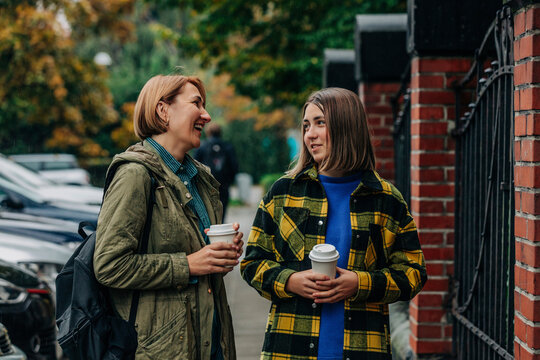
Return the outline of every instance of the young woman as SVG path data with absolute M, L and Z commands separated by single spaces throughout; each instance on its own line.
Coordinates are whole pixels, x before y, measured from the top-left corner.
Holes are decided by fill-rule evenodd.
M 125 320 L 129 317 L 133 289 L 142 289 L 136 319 L 138 342 L 136 359 L 165 359 L 232 360 L 236 358 L 231 316 L 226 297 L 222 276 L 232 270 L 242 252 L 242 233 L 238 233 L 233 244 L 219 243 L 208 245 L 204 230 L 222 220 L 222 208 L 218 192 L 219 183 L 212 177 L 208 169 L 190 157 L 188 151 L 199 146 L 202 129 L 211 119 L 205 108 L 206 99 L 204 86 L 199 78 L 176 75 L 152 77 L 142 89 L 135 107 L 134 118 L 135 133 L 142 141 L 114 158 L 112 163 L 121 162 L 106 193 L 98 221 L 94 266 L 95 275 L 98 281 L 109 288 L 114 307 Z M 149 170 L 157 183 L 147 254 L 138 254 L 137 250 L 143 231 L 151 185 Z
M 341 88 L 327 88 L 312 94 L 304 105 L 302 125 L 303 145 L 298 161 L 289 173 L 277 181 L 261 201 L 250 234 L 245 257 L 241 264 L 242 277 L 263 296 L 272 301 L 261 359 L 391 359 L 388 304 L 400 300 L 409 300 L 419 292 L 427 279 L 423 255 L 421 251 L 415 224 L 399 191 L 374 171 L 375 159 L 363 107 L 358 96 L 352 92 Z M 309 254 L 315 244 L 330 243 L 340 252 L 336 279 L 312 272 Z

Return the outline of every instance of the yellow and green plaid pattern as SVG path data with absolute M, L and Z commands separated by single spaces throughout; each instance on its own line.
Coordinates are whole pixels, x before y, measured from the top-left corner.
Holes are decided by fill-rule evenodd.
M 309 167 L 295 177 L 284 177 L 277 181 L 261 201 L 249 237 L 245 257 L 241 264 L 241 272 L 244 279 L 264 297 L 272 301 L 261 359 L 317 359 L 321 306 L 285 290 L 285 285 L 291 273 L 311 269 L 311 264 L 308 255 L 314 245 L 325 241 L 328 207 L 328 203 L 314 167 Z M 359 287 L 355 296 L 345 301 L 344 359 L 364 359 L 368 360 L 391 359 L 388 312 L 388 303 L 400 300 L 409 300 L 419 292 L 427 279 L 423 254 L 420 248 L 416 226 L 399 191 L 388 182 L 380 178 L 376 172 L 366 171 L 360 184 L 351 196 L 351 218 L 352 232 L 351 247 L 347 268 L 358 273 Z

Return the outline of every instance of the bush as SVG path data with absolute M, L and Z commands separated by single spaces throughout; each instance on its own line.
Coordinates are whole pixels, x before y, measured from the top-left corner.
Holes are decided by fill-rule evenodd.
M 91 158 L 93 159 L 81 160 L 80 162 L 82 167 L 88 171 L 90 175 L 90 181 L 92 185 L 100 187 L 104 186 L 107 169 L 110 164 L 112 160 L 111 158 Z
M 223 139 L 231 142 L 235 149 L 239 164 L 239 171 L 250 174 L 253 178 L 253 183 L 259 183 L 264 174 L 278 173 L 283 174 L 288 167 L 289 163 L 289 147 L 284 131 L 275 126 L 261 130 L 255 130 L 255 120 L 240 120 L 229 123 L 224 129 L 223 134 Z
M 266 174 L 261 177 L 259 182 L 262 187 L 263 187 L 264 191 L 264 193 L 267 193 L 270 189 L 270 188 L 280 177 L 284 175 L 283 173 L 273 173 L 269 174 Z

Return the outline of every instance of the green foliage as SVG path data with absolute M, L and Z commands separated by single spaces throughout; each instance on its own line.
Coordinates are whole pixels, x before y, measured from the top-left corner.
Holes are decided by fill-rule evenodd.
M 111 162 L 113 158 L 91 158 L 81 162 L 81 166 L 89 172 L 90 176 L 90 181 L 94 186 L 103 187 L 105 183 L 107 169 Z
M 93 139 L 103 128 L 117 121 L 117 114 L 113 109 L 111 96 L 105 84 L 106 72 L 90 60 L 79 57 L 75 51 L 74 40 L 83 39 L 84 33 L 98 29 L 109 31 L 109 35 L 123 37 L 129 26 L 118 18 L 130 5 L 132 0 L 112 0 L 98 10 L 90 0 L 68 1 L 62 0 L 28 1 L 0 1 L 0 97 L 0 148 L 6 153 L 48 151 L 65 151 L 84 156 L 98 156 L 107 154 Z
M 278 127 L 274 126 L 261 131 L 255 130 L 255 120 L 234 121 L 230 122 L 224 130 L 223 138 L 232 143 L 237 153 L 239 164 L 239 171 L 252 174 L 254 183 L 258 183 L 264 174 L 273 173 L 283 173 L 287 168 L 289 164 L 289 148 L 283 133 Z
M 115 109 L 121 114 L 122 122 L 114 124 L 95 139 L 111 153 L 117 153 L 124 150 L 126 146 L 136 141 L 132 127 L 132 111 L 140 90 L 153 75 L 175 73 L 180 66 L 188 74 L 198 67 L 193 61 L 184 59 L 181 50 L 177 45 L 178 40 L 182 35 L 185 15 L 178 9 L 162 9 L 154 4 L 146 4 L 142 1 L 135 1 L 135 11 L 128 19 L 136 25 L 133 35 L 129 41 L 113 41 L 107 36 L 96 36 L 80 44 L 78 48 L 79 54 L 85 58 L 93 58 L 97 52 L 106 52 L 111 56 L 112 64 L 108 67 L 109 75 L 108 86 L 113 96 Z
M 282 173 L 273 173 L 269 174 L 266 174 L 262 176 L 259 182 L 262 187 L 263 187 L 264 191 L 264 193 L 267 193 L 270 189 L 273 184 L 281 177 L 285 174 Z
M 155 0 L 163 5 L 174 3 L 191 8 L 196 15 L 190 28 L 194 31 L 193 37 L 181 39 L 180 44 L 189 43 L 191 48 L 194 39 L 197 45 L 191 53 L 200 57 L 203 65 L 215 65 L 218 73 L 230 73 L 231 82 L 239 93 L 258 100 L 267 107 L 271 109 L 288 105 L 302 106 L 309 93 L 321 87 L 322 57 L 324 48 L 353 48 L 354 15 L 364 13 L 383 13 L 404 11 L 406 7 L 406 0 L 360 0 L 276 1 L 256 0 L 248 1 L 240 0 L 206 1 L 185 0 L 179 1 Z

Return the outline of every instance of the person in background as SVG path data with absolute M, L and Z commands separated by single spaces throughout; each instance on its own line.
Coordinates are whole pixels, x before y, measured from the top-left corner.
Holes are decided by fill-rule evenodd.
M 133 290 L 140 289 L 141 294 L 136 317 L 138 340 L 136 359 L 235 360 L 236 356 L 231 314 L 227 303 L 223 275 L 231 271 L 242 253 L 242 232 L 238 233 L 233 240 L 234 244 L 220 243 L 209 244 L 205 231 L 212 224 L 222 223 L 222 206 L 219 200 L 218 185 L 205 166 L 190 157 L 188 151 L 198 147 L 203 129 L 212 120 L 206 109 L 206 93 L 201 80 L 196 77 L 176 75 L 161 76 L 150 78 L 141 91 L 134 110 L 134 130 L 142 142 L 129 147 L 125 152 L 115 156 L 112 163 L 121 162 L 105 195 L 98 221 L 94 263 L 95 278 L 108 288 L 113 306 L 121 317 L 128 319 Z M 150 171 L 156 181 L 155 199 L 147 253 L 138 255 L 137 250 L 143 231 L 151 187 Z
M 391 359 L 388 304 L 400 300 L 410 300 L 421 290 L 427 279 L 425 263 L 414 221 L 400 192 L 389 182 L 381 178 L 374 169 L 375 159 L 363 106 L 358 96 L 351 91 L 339 88 L 327 88 L 313 93 L 303 107 L 302 131 L 303 145 L 297 162 L 289 172 L 275 183 L 261 201 L 249 237 L 245 257 L 241 263 L 241 274 L 247 283 L 272 302 L 267 324 L 261 359 L 322 359 L 326 360 L 359 359 Z M 333 244 L 338 251 L 337 278 L 312 272 L 309 254 L 315 244 Z
M 212 174 L 220 184 L 220 199 L 223 205 L 223 220 L 225 219 L 226 211 L 229 200 L 229 187 L 234 183 L 235 177 L 238 171 L 238 164 L 235 152 L 233 146 L 229 142 L 225 141 L 221 138 L 222 133 L 220 125 L 213 123 L 208 125 L 206 132 L 208 137 L 195 152 L 194 158 L 209 167 Z

